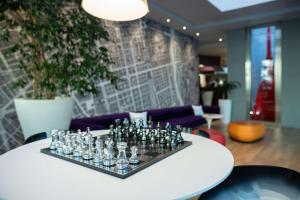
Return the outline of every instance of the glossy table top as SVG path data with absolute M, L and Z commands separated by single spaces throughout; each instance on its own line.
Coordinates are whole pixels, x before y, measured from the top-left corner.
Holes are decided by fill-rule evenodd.
M 199 136 L 188 134 L 183 134 L 183 139 L 194 142 L 192 145 L 169 157 L 125 179 L 121 179 L 90 169 L 50 156 L 40 153 L 40 149 L 49 146 L 50 139 L 43 140 L 19 147 L 0 156 L 0 198 L 9 199 L 29 199 L 33 200 L 38 199 L 62 199 L 66 200 L 71 199 L 137 199 L 186 199 L 200 194 L 214 187 L 224 180 L 231 173 L 234 163 L 233 156 L 227 148 L 213 141 Z M 107 130 L 93 132 L 94 135 L 109 133 Z

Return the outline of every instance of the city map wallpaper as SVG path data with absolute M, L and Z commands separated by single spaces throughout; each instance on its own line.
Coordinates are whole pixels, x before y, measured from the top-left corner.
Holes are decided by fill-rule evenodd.
M 83 97 L 73 93 L 76 104 L 74 112 L 75 118 L 131 111 L 139 111 L 151 108 L 159 108 L 198 103 L 199 96 L 197 58 L 197 54 L 196 50 L 198 46 L 197 40 L 176 31 L 170 28 L 153 21 L 146 19 L 120 23 L 108 21 L 104 21 L 106 27 L 110 35 L 111 40 L 106 45 L 110 51 L 115 62 L 110 68 L 121 77 L 117 91 L 108 81 L 101 81 L 97 84 L 99 91 L 98 95 L 87 95 Z M 25 92 L 32 89 L 31 83 L 23 89 L 17 90 L 12 88 L 11 85 L 15 80 L 25 78 L 23 72 L 16 67 L 17 58 L 15 56 L 7 57 L 2 53 L 9 45 L 0 43 L 0 154 L 23 144 L 24 140 L 14 107 L 13 98 L 18 97 L 24 97 Z

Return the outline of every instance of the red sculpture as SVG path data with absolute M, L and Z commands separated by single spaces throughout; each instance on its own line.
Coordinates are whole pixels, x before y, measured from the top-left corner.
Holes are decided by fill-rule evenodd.
M 275 92 L 274 67 L 274 63 L 272 58 L 271 49 L 271 38 L 270 27 L 267 27 L 267 52 L 266 59 L 262 61 L 261 78 L 261 82 L 258 88 L 255 104 L 250 112 L 251 119 L 255 120 L 274 121 L 275 121 Z

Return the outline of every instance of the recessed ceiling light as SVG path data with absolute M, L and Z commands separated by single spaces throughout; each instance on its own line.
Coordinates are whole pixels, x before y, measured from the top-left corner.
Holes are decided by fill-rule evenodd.
M 219 38 L 219 42 L 222 42 L 224 40 L 221 38 Z
M 168 18 L 166 20 L 167 23 L 170 23 L 171 20 Z
M 200 33 L 198 32 L 197 31 L 196 36 L 200 36 Z
M 183 26 L 182 29 L 185 30 L 188 28 L 185 26 Z

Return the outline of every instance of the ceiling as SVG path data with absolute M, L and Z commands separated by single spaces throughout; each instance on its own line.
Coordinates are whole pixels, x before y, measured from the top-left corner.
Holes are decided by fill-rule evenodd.
M 278 22 L 284 20 L 300 17 L 300 0 L 278 0 L 245 8 L 224 12 L 220 11 L 206 0 L 149 0 L 150 11 L 146 17 L 154 20 L 197 38 L 201 44 L 205 45 L 218 44 L 218 40 L 221 36 L 226 44 L 226 32 L 231 29 L 253 26 L 262 24 Z M 170 23 L 165 22 L 167 18 L 171 19 Z M 188 28 L 185 30 L 181 29 L 184 25 Z M 196 37 L 196 32 L 200 32 L 200 36 Z

